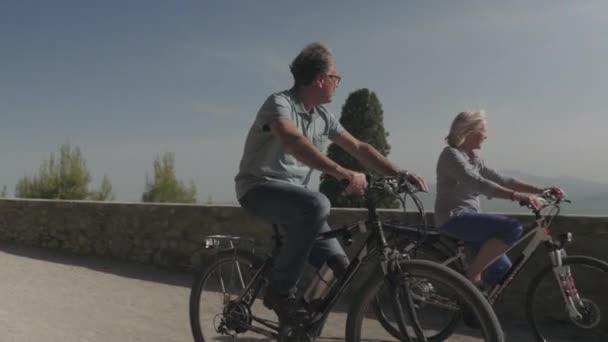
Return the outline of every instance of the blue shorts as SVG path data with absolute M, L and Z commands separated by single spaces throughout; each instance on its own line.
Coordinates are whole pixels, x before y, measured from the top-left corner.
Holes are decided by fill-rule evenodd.
M 503 216 L 470 212 L 464 212 L 456 216 L 454 216 L 439 229 L 443 234 L 463 241 L 476 253 L 487 240 L 494 238 L 502 241 L 509 245 L 513 244 L 521 237 L 523 230 L 522 225 L 515 219 Z M 499 282 L 505 273 L 511 268 L 512 264 L 509 258 L 504 253 L 494 263 L 487 267 L 483 274 L 483 279 L 486 284 L 493 285 Z

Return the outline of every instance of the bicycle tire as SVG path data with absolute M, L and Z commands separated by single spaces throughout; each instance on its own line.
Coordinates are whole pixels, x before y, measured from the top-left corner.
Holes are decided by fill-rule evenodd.
M 481 331 L 486 342 L 504 342 L 504 333 L 493 309 L 484 297 L 467 279 L 452 269 L 438 263 L 426 260 L 404 260 L 399 261 L 406 276 L 424 279 L 432 279 L 450 287 L 458 296 L 457 301 L 467 306 L 479 322 Z M 369 279 L 355 298 L 347 316 L 346 332 L 346 341 L 353 342 L 359 342 L 370 339 L 378 340 L 378 337 L 362 337 L 362 328 L 367 314 L 367 310 L 376 297 L 378 291 L 385 281 L 379 269 L 377 273 Z M 375 329 L 365 328 L 366 332 L 370 332 Z M 400 335 L 391 337 L 401 340 Z M 417 340 L 413 337 L 412 341 Z
M 443 320 L 445 323 L 443 327 L 437 330 L 437 332 L 432 335 L 426 337 L 429 342 L 435 342 L 444 341 L 447 337 L 451 336 L 457 327 L 462 317 L 462 313 L 455 311 Z M 435 262 L 441 262 L 447 259 L 449 257 L 440 250 L 429 244 L 423 244 L 416 248 L 414 252 L 409 255 L 416 260 L 427 260 Z M 399 339 L 401 334 L 398 328 L 391 324 L 381 305 L 380 306 L 381 301 L 377 297 L 372 304 L 374 313 L 382 327 L 393 337 Z
M 196 275 L 192 284 L 189 303 L 189 313 L 191 329 L 195 342 L 202 342 L 215 340 L 210 336 L 205 337 L 203 330 L 212 331 L 215 329 L 215 318 L 223 314 L 224 307 L 218 308 L 219 312 L 214 317 L 214 323 L 207 320 L 201 325 L 202 320 L 201 315 L 209 316 L 210 312 L 204 312 L 206 304 L 210 310 L 211 303 L 202 303 L 201 298 L 205 289 L 207 282 L 222 265 L 234 263 L 235 257 L 241 267 L 241 273 L 245 276 L 244 274 L 253 275 L 262 264 L 263 262 L 260 258 L 248 251 L 230 249 L 219 252 L 205 264 Z M 216 331 L 217 336 L 226 334 L 221 334 Z M 213 327 L 208 326 L 212 323 Z M 241 293 L 235 293 L 236 296 Z
M 596 310 L 604 309 L 604 316 L 608 315 L 608 300 L 599 294 L 595 302 L 591 299 L 594 293 L 605 293 L 605 287 L 608 282 L 608 263 L 595 258 L 584 256 L 571 256 L 563 259 L 561 263 L 570 267 L 579 295 L 584 299 L 584 307 L 578 308 L 581 313 L 586 313 L 585 319 L 592 320 L 576 322 L 568 316 L 565 304 L 561 309 L 551 306 L 557 302 L 556 298 L 563 298 L 561 293 L 554 293 L 560 289 L 552 270 L 554 265 L 546 265 L 531 281 L 527 294 L 526 303 L 526 313 L 528 321 L 532 328 L 535 339 L 540 342 L 569 341 L 602 342 L 608 341 L 608 318 L 601 322 L 602 312 Z M 547 330 L 541 329 L 542 325 L 559 323 Z M 542 308 L 542 302 L 545 298 L 549 300 L 549 306 Z M 562 329 L 563 323 L 568 323 L 568 329 Z M 594 313 L 599 320 L 594 324 Z M 537 311 L 544 319 L 536 316 Z M 590 275 L 587 271 L 596 270 Z M 605 303 L 598 305 L 597 301 Z M 588 285 L 585 280 L 591 281 Z M 588 328 L 581 327 L 586 324 Z

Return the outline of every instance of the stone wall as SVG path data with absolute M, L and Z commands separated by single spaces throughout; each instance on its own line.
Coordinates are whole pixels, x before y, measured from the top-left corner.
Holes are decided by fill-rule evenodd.
M 258 248 L 262 248 L 269 242 L 270 230 L 269 226 L 254 220 L 237 207 L 190 205 L 33 200 L 21 200 L 1 199 L 0 204 L 0 240 L 64 250 L 75 254 L 104 256 L 176 269 L 191 270 L 208 256 L 202 246 L 205 235 L 214 234 L 243 235 L 255 238 L 258 242 Z M 562 216 L 554 222 L 554 233 L 569 231 L 574 234 L 575 240 L 567 249 L 570 255 L 583 254 L 608 260 L 608 217 L 584 217 Z M 505 291 L 505 295 L 498 306 L 518 317 L 522 317 L 521 304 L 524 299 L 528 283 L 535 272 L 549 261 L 545 253 L 537 253 L 513 285 Z M 365 218 L 365 211 L 352 209 L 335 209 L 330 219 L 334 227 Z M 402 214 L 397 211 L 382 211 L 383 218 L 402 219 Z M 531 223 L 532 217 L 519 215 L 521 222 Z M 603 291 L 608 288 L 608 284 L 597 284 Z M 608 308 L 608 295 L 602 295 Z

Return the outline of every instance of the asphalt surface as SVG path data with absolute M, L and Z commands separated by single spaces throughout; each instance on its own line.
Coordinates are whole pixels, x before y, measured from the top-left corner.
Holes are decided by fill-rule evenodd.
M 128 263 L 96 257 L 78 256 L 55 251 L 0 242 L 0 342 L 83 342 L 87 341 L 104 342 L 183 342 L 192 341 L 188 316 L 189 289 L 192 278 L 187 274 L 163 270 L 147 265 Z M 337 311 L 331 315 L 321 341 L 340 341 L 344 339 L 345 312 Z M 525 326 L 510 326 L 506 328 L 509 342 L 524 342 L 532 340 Z M 392 340 L 375 321 L 367 321 L 365 327 L 368 339 L 375 341 Z M 460 329 L 458 336 L 454 336 L 448 341 L 461 342 L 480 341 L 473 330 Z M 236 341 L 268 341 L 264 336 L 248 335 Z M 208 324 L 213 325 L 212 318 Z M 232 339 L 220 338 L 227 341 Z

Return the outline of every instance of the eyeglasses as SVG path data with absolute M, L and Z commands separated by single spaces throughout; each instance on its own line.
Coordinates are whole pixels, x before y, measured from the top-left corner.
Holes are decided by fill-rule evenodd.
M 341 76 L 337 75 L 329 74 L 327 76 L 328 78 L 329 76 L 330 80 L 331 78 L 337 87 L 340 83 L 341 81 Z

